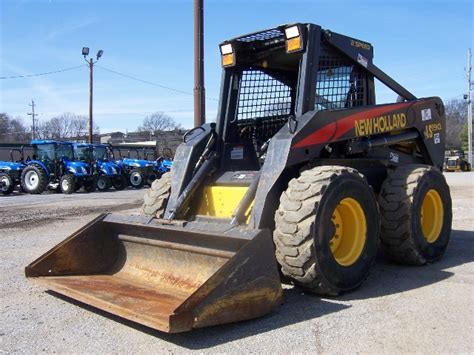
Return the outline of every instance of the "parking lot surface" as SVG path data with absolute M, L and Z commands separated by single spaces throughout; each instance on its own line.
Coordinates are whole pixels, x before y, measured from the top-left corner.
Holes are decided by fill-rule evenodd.
M 133 212 L 138 209 L 145 190 L 113 191 L 102 193 L 64 195 L 51 193 L 38 196 L 22 195 L 0 196 L 0 352 L 47 353 L 147 353 L 170 352 L 250 352 L 373 353 L 416 352 L 425 353 L 474 353 L 474 202 L 474 173 L 447 173 L 446 177 L 450 186 L 453 202 L 453 228 L 450 245 L 443 259 L 437 263 L 421 267 L 400 266 L 387 260 L 381 253 L 370 276 L 360 289 L 338 298 L 322 298 L 307 294 L 296 288 L 286 287 L 284 291 L 285 303 L 276 311 L 259 319 L 172 335 L 161 333 L 52 294 L 25 279 L 24 267 L 100 213 L 110 211 Z

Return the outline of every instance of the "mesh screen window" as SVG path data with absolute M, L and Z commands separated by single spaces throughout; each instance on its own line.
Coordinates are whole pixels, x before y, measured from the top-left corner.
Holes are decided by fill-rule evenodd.
M 321 55 L 319 63 L 319 69 L 317 75 L 317 79 L 315 105 L 315 110 L 350 108 L 364 105 L 364 80 L 363 75 L 360 69 L 352 64 L 347 60 L 336 54 L 334 55 Z
M 268 117 L 277 117 L 286 116 L 291 114 L 292 106 L 291 88 L 283 83 L 275 79 L 269 75 L 259 70 L 249 70 L 243 71 L 241 80 L 240 91 L 237 110 L 237 120 L 243 120 Z

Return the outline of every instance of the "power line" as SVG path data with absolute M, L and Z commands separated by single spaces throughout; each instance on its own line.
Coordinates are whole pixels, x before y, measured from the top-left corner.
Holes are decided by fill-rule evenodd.
M 69 71 L 80 68 L 86 66 L 83 64 L 78 66 L 66 68 L 54 71 L 41 73 L 32 74 L 13 76 L 1 76 L 0 79 L 4 80 L 7 79 L 14 79 L 21 78 L 34 77 L 47 75 L 59 73 Z
M 193 93 L 173 88 L 153 82 L 146 80 L 141 79 L 130 75 L 106 68 L 102 66 L 97 65 L 95 66 L 101 69 L 112 73 L 121 76 L 140 82 L 144 83 L 161 88 L 179 93 L 191 96 L 193 96 Z M 213 98 L 206 97 L 207 99 L 215 101 L 219 101 L 217 99 Z

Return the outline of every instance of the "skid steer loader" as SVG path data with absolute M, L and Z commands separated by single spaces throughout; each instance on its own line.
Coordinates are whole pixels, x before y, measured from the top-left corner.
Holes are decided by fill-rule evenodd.
M 372 44 L 325 30 L 318 25 L 297 23 L 250 34 L 220 44 L 223 69 L 219 109 L 216 123 L 205 124 L 188 132 L 177 150 L 172 170 L 154 183 L 145 196 L 140 215 L 105 214 L 97 218 L 26 267 L 26 276 L 54 291 L 119 316 L 165 332 L 176 332 L 259 317 L 275 309 L 282 301 L 282 281 L 321 295 L 335 295 L 355 289 L 364 281 L 374 261 L 379 243 L 390 257 L 402 263 L 420 265 L 438 260 L 446 249 L 450 235 L 452 214 L 450 192 L 442 173 L 445 139 L 445 115 L 443 102 L 436 97 L 418 99 L 373 64 Z M 397 103 L 376 105 L 374 86 L 375 77 L 399 95 Z

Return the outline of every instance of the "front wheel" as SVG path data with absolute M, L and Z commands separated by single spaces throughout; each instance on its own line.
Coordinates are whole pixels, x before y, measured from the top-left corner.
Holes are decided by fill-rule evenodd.
M 113 185 L 116 190 L 122 190 L 126 188 L 127 184 L 127 180 L 125 176 L 121 175 L 114 178 L 112 182 Z
M 153 182 L 154 181 L 160 177 L 157 174 L 153 173 L 151 174 L 149 174 L 146 179 L 146 184 L 151 187 Z
M 84 190 L 89 193 L 94 192 L 96 189 L 96 183 L 95 179 L 92 178 L 85 181 L 84 182 Z
M 106 176 L 99 176 L 97 180 L 97 188 L 100 192 L 104 192 L 108 190 L 109 189 L 111 185 L 110 178 Z
M 143 174 L 140 170 L 134 169 L 130 172 L 129 177 L 129 182 L 132 187 L 138 189 L 143 187 L 145 183 L 145 179 Z
M 302 172 L 300 176 L 291 180 L 287 189 L 281 195 L 279 207 L 275 215 L 275 229 L 273 237 L 275 243 L 277 260 L 280 265 L 283 276 L 296 285 L 315 293 L 323 295 L 335 295 L 355 289 L 365 280 L 375 259 L 379 241 L 379 220 L 377 204 L 373 191 L 363 176 L 354 169 L 340 166 L 321 166 Z
M 71 194 L 76 191 L 76 186 L 74 176 L 71 174 L 67 174 L 62 176 L 59 183 L 61 192 L 65 194 Z
M 5 173 L 0 173 L 0 187 L 1 191 L 4 195 L 8 195 L 12 193 L 14 189 L 15 185 L 11 176 Z

